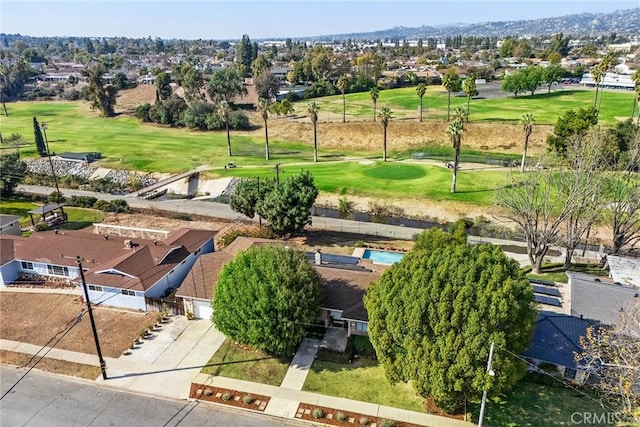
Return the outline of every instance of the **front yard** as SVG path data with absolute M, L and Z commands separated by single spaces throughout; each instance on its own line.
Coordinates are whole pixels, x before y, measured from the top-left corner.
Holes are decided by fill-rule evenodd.
M 424 412 L 424 399 L 417 395 L 410 384 L 397 384 L 392 386 L 386 378 L 382 367 L 375 361 L 368 359 L 360 359 L 350 364 L 342 364 L 315 360 L 307 377 L 303 390 L 323 394 L 358 400 L 420 412 Z
M 292 360 L 288 358 L 278 358 L 262 351 L 252 349 L 247 346 L 236 344 L 231 338 L 227 338 L 203 369 L 202 373 L 206 374 L 226 377 L 272 385 L 279 386 L 282 382 Z
M 38 345 L 50 345 L 54 342 L 56 348 L 91 354 L 97 354 L 88 316 L 85 314 L 79 324 L 73 327 L 59 342 L 51 341 L 56 335 L 66 330 L 66 328 L 86 306 L 81 298 L 75 295 L 27 293 L 3 291 L 0 295 L 0 338 Z M 128 312 L 98 307 L 94 307 L 94 315 L 103 356 L 117 358 L 126 350 L 142 331 L 155 324 L 159 313 L 146 313 Z

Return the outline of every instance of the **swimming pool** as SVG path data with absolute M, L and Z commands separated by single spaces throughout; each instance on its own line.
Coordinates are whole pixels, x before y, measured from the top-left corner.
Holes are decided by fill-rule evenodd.
M 384 251 L 382 250 L 374 250 L 366 249 L 362 255 L 362 259 L 368 259 L 376 263 L 387 264 L 391 264 L 399 262 L 404 256 L 404 253 Z

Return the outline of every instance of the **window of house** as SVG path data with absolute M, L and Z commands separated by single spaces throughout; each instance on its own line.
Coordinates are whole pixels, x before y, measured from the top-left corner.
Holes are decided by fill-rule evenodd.
M 356 330 L 362 332 L 367 332 L 368 330 L 368 324 L 366 323 L 356 322 Z
M 121 292 L 122 295 L 131 296 L 135 296 L 135 292 L 130 290 L 124 289 L 122 289 Z
M 68 267 L 64 266 L 51 265 L 47 265 L 48 272 L 50 275 L 65 276 L 65 277 L 69 276 L 69 274 Z
M 21 263 L 22 269 L 33 270 L 34 268 L 33 263 L 29 262 L 22 261 Z
M 88 285 L 88 289 L 94 291 L 102 292 L 103 290 L 104 289 L 100 286 L 90 285 Z
M 567 379 L 571 379 L 571 380 L 575 379 L 577 374 L 577 370 L 572 368 L 565 368 L 565 378 Z

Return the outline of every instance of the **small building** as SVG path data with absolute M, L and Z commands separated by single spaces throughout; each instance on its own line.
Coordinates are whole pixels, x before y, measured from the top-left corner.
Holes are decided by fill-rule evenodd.
M 20 216 L 0 214 L 0 234 L 5 235 L 12 235 L 21 236 L 21 229 L 19 224 Z
M 49 203 L 32 210 L 28 212 L 29 214 L 32 226 L 37 230 L 41 227 L 45 229 L 51 227 L 62 224 L 67 223 L 67 215 L 64 211 L 64 205 L 60 204 Z M 34 215 L 36 216 L 34 220 Z

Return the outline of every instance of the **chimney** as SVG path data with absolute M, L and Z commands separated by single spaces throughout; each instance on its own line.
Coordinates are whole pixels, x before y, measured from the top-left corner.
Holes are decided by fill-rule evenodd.
M 128 239 L 126 240 L 124 240 L 124 246 L 129 249 L 133 248 L 133 244 L 132 240 Z
M 322 255 L 321 250 L 322 249 L 318 248 L 315 254 L 315 264 L 318 265 L 322 265 Z
M 156 246 L 158 242 L 156 241 L 158 240 L 154 240 L 153 243 L 154 246 Z
M 108 235 L 105 235 L 103 236 L 104 240 L 108 240 L 109 236 L 108 238 Z

